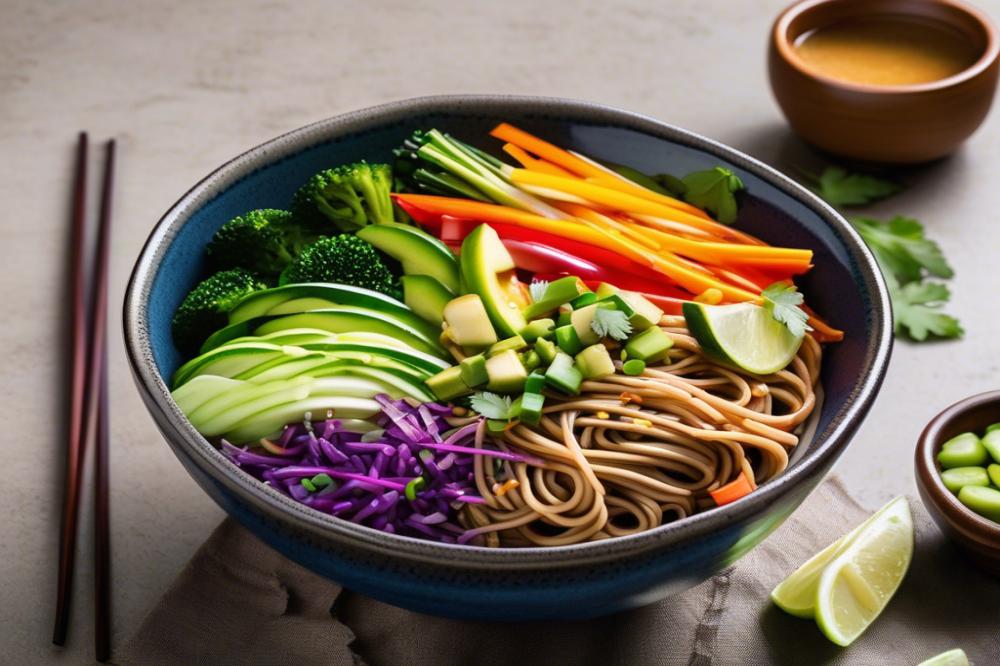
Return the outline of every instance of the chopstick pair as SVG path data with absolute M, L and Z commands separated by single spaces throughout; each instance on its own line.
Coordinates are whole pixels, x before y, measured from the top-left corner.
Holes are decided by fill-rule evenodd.
M 57 598 L 53 643 L 64 646 L 68 630 L 81 488 L 86 449 L 94 416 L 95 456 L 95 523 L 94 581 L 95 585 L 95 651 L 98 662 L 110 659 L 110 552 L 108 443 L 109 439 L 107 357 L 107 289 L 116 141 L 108 140 L 106 147 L 98 229 L 92 274 L 88 275 L 87 202 L 87 168 L 89 143 L 87 133 L 80 132 L 77 147 L 71 229 L 72 331 L 70 386 L 70 413 L 59 559 Z

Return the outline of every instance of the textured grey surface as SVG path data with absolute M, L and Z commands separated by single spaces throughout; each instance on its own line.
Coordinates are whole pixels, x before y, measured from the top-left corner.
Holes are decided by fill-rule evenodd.
M 71 634 L 67 648 L 58 651 L 49 644 L 54 598 L 59 486 L 62 474 L 63 358 L 58 349 L 69 308 L 63 288 L 71 160 L 75 131 L 86 128 L 96 140 L 113 134 L 120 139 L 120 177 L 111 283 L 112 304 L 120 303 L 129 270 L 151 225 L 178 196 L 215 166 L 262 140 L 329 115 L 393 99 L 437 93 L 502 92 L 575 97 L 616 105 L 703 133 L 783 167 L 815 165 L 817 158 L 789 135 L 768 91 L 764 61 L 767 31 L 784 0 L 569 3 L 331 2 L 72 2 L 0 1 L 0 198 L 7 214 L 0 224 L 0 292 L 6 316 L 0 341 L 7 353 L 0 379 L 0 409 L 10 433 L 3 440 L 5 470 L 0 488 L 0 654 L 19 662 L 92 661 L 89 521 L 84 519 Z M 1000 242 L 1000 197 L 994 172 L 1000 152 L 1000 114 L 994 113 L 966 147 L 950 160 L 904 174 L 910 190 L 871 212 L 911 214 L 922 219 L 955 265 L 953 309 L 968 330 L 963 342 L 922 345 L 898 344 L 882 396 L 837 471 L 861 502 L 872 507 L 896 494 L 913 491 L 911 452 L 920 427 L 940 408 L 967 394 L 998 387 L 998 282 L 996 257 Z M 131 383 L 121 345 L 117 305 L 112 309 L 113 505 L 116 644 L 133 629 L 222 516 L 196 487 L 163 444 Z M 978 3 L 993 16 L 1000 16 L 1000 1 Z

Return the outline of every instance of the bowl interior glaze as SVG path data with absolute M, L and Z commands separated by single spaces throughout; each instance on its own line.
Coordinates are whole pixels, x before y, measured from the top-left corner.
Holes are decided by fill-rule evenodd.
M 737 541 L 739 554 L 753 546 L 784 519 L 840 455 L 874 399 L 886 368 L 891 347 L 891 321 L 887 291 L 873 258 L 847 222 L 815 196 L 776 171 L 728 147 L 651 119 L 598 105 L 559 99 L 498 96 L 451 96 L 408 100 L 336 117 L 298 130 L 257 147 L 219 168 L 187 193 L 161 220 L 140 256 L 127 295 L 125 314 L 126 341 L 135 377 L 149 408 L 179 458 L 221 505 L 246 524 L 263 515 L 255 530 L 277 546 L 296 540 L 300 561 L 309 561 L 325 543 L 339 552 L 350 546 L 388 563 L 423 563 L 463 571 L 536 571 L 644 556 L 681 544 L 700 544 L 722 559 L 697 569 L 701 578 L 730 560 L 723 556 Z M 497 154 L 500 145 L 486 134 L 499 121 L 507 121 L 597 159 L 623 163 L 649 173 L 682 173 L 721 165 L 733 170 L 746 185 L 737 226 L 776 244 L 813 249 L 816 268 L 799 282 L 813 307 L 846 333 L 845 342 L 827 347 L 821 381 L 825 395 L 815 437 L 786 473 L 737 502 L 638 535 L 557 548 L 493 549 L 432 543 L 373 531 L 318 512 L 290 501 L 233 466 L 191 427 L 170 398 L 166 381 L 182 361 L 170 338 L 171 313 L 201 274 L 204 246 L 216 229 L 233 216 L 258 207 L 286 207 L 298 186 L 321 168 L 352 160 L 386 161 L 394 147 L 416 128 L 436 127 Z M 764 524 L 766 528 L 739 538 L 741 525 Z M 713 542 L 713 535 L 724 528 L 737 536 Z M 383 597 L 413 607 L 420 605 L 386 593 Z M 377 588 L 379 576 L 373 573 L 371 588 Z

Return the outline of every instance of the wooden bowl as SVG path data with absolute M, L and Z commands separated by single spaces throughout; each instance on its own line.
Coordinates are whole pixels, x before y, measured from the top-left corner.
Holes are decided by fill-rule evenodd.
M 1000 421 L 1000 390 L 969 397 L 945 409 L 928 424 L 919 438 L 915 458 L 916 479 L 919 492 L 926 508 L 939 527 L 976 562 L 986 570 L 1000 577 L 1000 524 L 979 515 L 964 506 L 942 481 L 937 456 L 944 442 L 964 432 L 982 433 L 988 425 Z
M 769 50 L 769 77 L 774 96 L 793 129 L 805 140 L 830 153 L 857 160 L 884 163 L 920 163 L 948 155 L 977 129 L 989 111 L 997 85 L 1000 44 L 995 28 L 983 13 L 957 0 L 804 0 L 783 11 L 773 26 Z M 941 23 L 961 32 L 981 55 L 972 66 L 953 76 L 929 83 L 892 86 L 853 83 L 823 75 L 802 60 L 793 45 L 801 35 L 838 22 L 872 16 L 898 15 Z

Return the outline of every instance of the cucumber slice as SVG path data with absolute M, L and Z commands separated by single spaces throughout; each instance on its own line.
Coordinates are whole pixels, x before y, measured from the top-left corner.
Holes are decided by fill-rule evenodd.
M 243 444 L 257 441 L 261 438 L 278 434 L 286 424 L 302 420 L 308 412 L 316 420 L 324 419 L 329 412 L 336 418 L 341 419 L 344 426 L 361 433 L 376 428 L 372 425 L 363 421 L 370 418 L 380 410 L 379 404 L 372 399 L 349 397 L 318 396 L 279 405 L 252 415 L 237 427 L 222 435 L 229 441 L 235 444 Z
M 443 285 L 435 278 L 428 275 L 405 275 L 400 278 L 405 304 L 419 316 L 433 326 L 440 328 L 443 321 L 444 308 L 450 300 L 454 298 L 454 294 Z
M 793 335 L 784 324 L 774 319 L 763 307 L 750 303 L 715 306 L 686 301 L 683 305 L 683 313 L 689 329 L 707 355 L 755 375 L 767 375 L 780 371 L 790 363 L 797 353 L 802 342 L 802 337 Z
M 231 377 L 256 366 L 274 359 L 283 356 L 282 347 L 277 345 L 258 342 L 247 342 L 245 343 L 235 343 L 219 348 L 190 360 L 179 368 L 174 375 L 173 387 L 176 389 L 196 375 L 208 374 Z
M 397 314 L 402 319 L 408 316 L 416 320 L 416 316 L 406 305 L 395 299 L 379 292 L 354 286 L 331 283 L 295 283 L 255 292 L 247 296 L 229 312 L 229 323 L 233 324 L 264 316 L 285 302 L 300 299 L 320 299 L 340 305 L 362 307 L 381 312 Z

